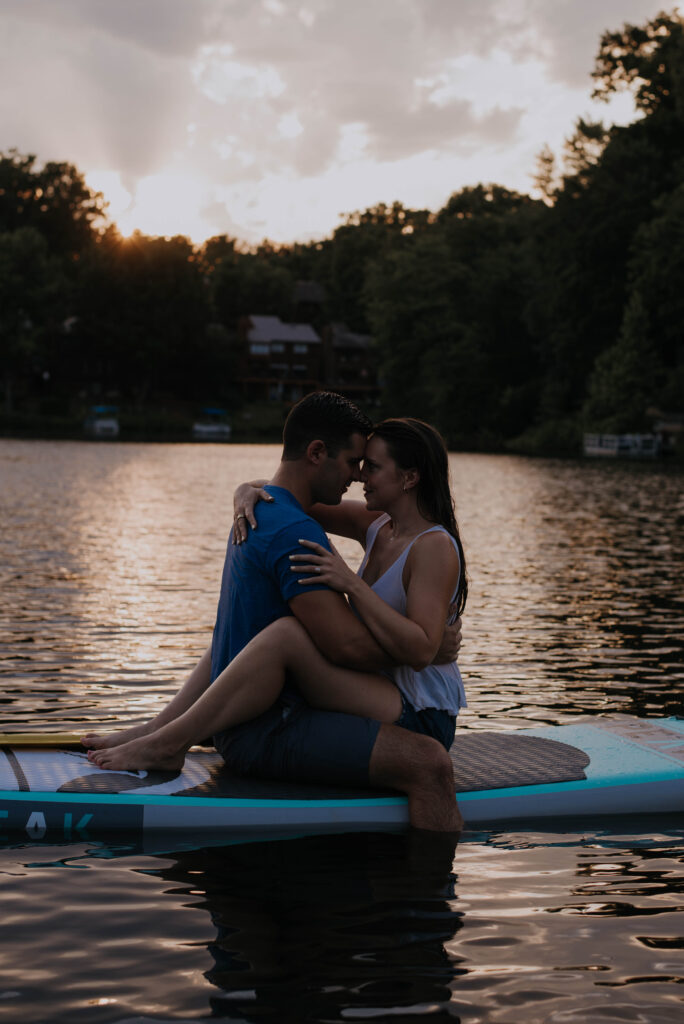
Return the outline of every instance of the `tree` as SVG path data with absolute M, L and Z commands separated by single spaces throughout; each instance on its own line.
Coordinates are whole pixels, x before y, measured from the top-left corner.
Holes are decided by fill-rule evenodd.
M 250 253 L 244 254 L 235 253 L 232 257 L 221 260 L 216 266 L 211 279 L 211 292 L 213 305 L 217 319 L 226 326 L 234 328 L 240 317 L 252 314 L 272 315 L 288 318 L 291 310 L 294 280 L 288 270 L 262 256 Z
M 682 180 L 684 169 L 684 135 L 682 117 L 683 21 L 678 15 L 661 14 L 642 28 L 629 25 L 602 37 L 594 71 L 595 95 L 605 99 L 620 89 L 631 89 L 641 115 L 632 125 L 606 127 L 580 120 L 565 149 L 565 173 L 546 217 L 541 219 L 534 247 L 537 284 L 525 315 L 536 338 L 543 369 L 538 415 L 542 421 L 578 416 L 592 375 L 592 408 L 596 406 L 596 372 L 603 376 L 615 362 L 614 344 L 625 345 L 624 329 L 636 272 L 631 268 L 640 231 L 651 222 L 660 197 L 673 193 Z M 656 316 L 646 287 L 638 286 L 651 324 Z M 605 363 L 596 361 L 603 350 L 612 350 Z
M 407 413 L 429 419 L 433 410 L 432 379 L 426 356 L 435 348 L 447 345 L 457 334 L 460 326 L 455 318 L 451 299 L 458 270 L 451 264 L 448 251 L 442 239 L 431 236 L 414 238 L 405 245 L 379 253 L 369 266 L 363 295 L 372 329 L 379 350 L 384 386 L 384 403 L 387 411 Z
M 684 133 L 675 117 L 643 118 L 629 126 L 610 129 L 610 138 L 597 162 L 584 168 L 578 175 L 566 177 L 553 206 L 540 222 L 534 245 L 537 283 L 526 314 L 543 363 L 544 382 L 540 398 L 540 416 L 545 419 L 577 415 L 584 399 L 586 383 L 598 354 L 617 340 L 629 294 L 629 265 L 633 242 L 640 228 L 652 219 L 655 202 L 678 186 L 684 154 Z
M 533 178 L 534 187 L 541 196 L 543 201 L 549 206 L 553 204 L 556 192 L 559 186 L 558 174 L 556 164 L 556 157 L 549 146 L 545 145 L 536 157 L 536 168 Z
M 49 340 L 58 330 L 61 318 L 65 315 L 67 290 L 59 261 L 49 253 L 45 239 L 34 228 L 23 228 L 0 234 L 0 345 L 2 353 L 5 411 L 9 414 L 13 412 L 16 383 L 34 369 L 45 373 L 50 363 Z
M 684 292 L 681 285 L 684 280 L 684 182 L 672 191 L 661 196 L 654 204 L 654 216 L 643 224 L 635 234 L 630 255 L 629 271 L 631 288 L 642 296 L 649 323 L 649 341 L 668 372 L 672 372 L 684 363 L 684 336 L 682 332 L 684 321 Z
M 137 233 L 125 240 L 111 230 L 84 254 L 80 269 L 76 311 L 79 320 L 72 336 L 71 370 L 99 388 L 119 391 L 142 406 L 151 396 L 168 394 L 185 395 L 195 384 L 195 348 L 203 343 L 210 310 L 206 287 L 190 242 L 185 237 L 153 238 Z
M 0 154 L 0 231 L 14 231 L 20 228 L 34 228 L 44 237 L 51 252 L 70 258 L 82 251 L 93 239 L 96 225 L 103 220 L 106 207 L 102 195 L 88 188 L 81 173 L 70 163 L 47 162 L 41 169 L 36 167 L 36 156 L 22 156 L 14 149 Z
M 406 208 L 398 201 L 389 206 L 382 204 L 349 214 L 344 223 L 334 231 L 328 257 L 327 278 L 323 281 L 329 293 L 329 302 L 333 318 L 346 322 L 352 330 L 365 334 L 369 328 L 364 299 L 364 289 L 371 262 L 380 256 L 385 249 L 400 248 L 402 241 L 417 236 L 430 227 L 431 215 L 425 210 L 414 211 Z
M 565 141 L 563 154 L 564 158 L 563 163 L 565 183 L 575 190 L 588 185 L 591 180 L 591 170 L 598 165 L 611 137 L 611 132 L 600 122 L 590 122 L 580 117 L 576 124 L 574 133 Z
M 530 282 L 527 234 L 543 204 L 497 186 L 481 186 L 454 194 L 443 209 L 417 232 L 387 237 L 384 248 L 369 263 L 364 295 L 368 318 L 379 347 L 384 383 L 384 404 L 387 412 L 411 412 L 435 422 L 453 443 L 487 447 L 524 428 L 537 375 L 536 356 L 522 315 Z
M 642 27 L 626 24 L 618 31 L 605 33 L 602 37 L 594 71 L 592 75 L 595 82 L 593 97 L 607 101 L 612 94 L 624 89 L 632 91 L 638 109 L 645 115 L 651 115 L 662 109 L 679 112 L 680 118 L 684 113 L 684 21 L 675 10 L 669 14 L 663 12 Z
M 598 356 L 588 384 L 588 391 L 583 411 L 586 424 L 591 428 L 607 432 L 641 431 L 650 427 L 650 420 L 647 411 L 656 398 L 658 382 L 658 359 L 650 340 L 650 323 L 640 291 L 634 291 L 627 306 L 620 336 L 617 341 Z
M 465 189 L 453 195 L 437 216 L 437 226 L 448 245 L 451 263 L 461 268 L 458 290 L 452 295 L 457 315 L 465 329 L 461 339 L 461 376 L 465 379 L 477 369 L 483 378 L 481 383 L 472 380 L 467 389 L 478 398 L 469 418 L 470 442 L 491 445 L 522 431 L 528 423 L 539 385 L 539 357 L 525 317 L 526 304 L 535 285 L 532 245 L 539 221 L 547 212 L 543 203 L 496 185 Z M 435 387 L 443 390 L 443 381 L 436 376 Z M 471 366 L 466 370 L 463 364 L 467 358 Z

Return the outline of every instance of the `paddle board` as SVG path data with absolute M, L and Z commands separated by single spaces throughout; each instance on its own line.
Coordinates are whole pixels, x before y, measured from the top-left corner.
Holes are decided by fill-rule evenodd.
M 215 751 L 194 751 L 188 755 L 182 772 L 110 772 L 96 768 L 80 750 L 13 744 L 5 733 L 0 751 L 0 835 L 59 840 L 88 838 L 118 830 L 147 833 L 186 833 L 229 836 L 246 831 L 283 835 L 301 832 L 396 829 L 408 824 L 407 800 L 395 792 L 241 779 L 230 774 Z M 684 719 L 640 719 L 616 716 L 583 718 L 572 724 L 497 733 L 459 729 L 451 751 L 455 788 L 466 826 L 542 818 L 560 822 L 567 817 L 625 814 L 684 812 Z

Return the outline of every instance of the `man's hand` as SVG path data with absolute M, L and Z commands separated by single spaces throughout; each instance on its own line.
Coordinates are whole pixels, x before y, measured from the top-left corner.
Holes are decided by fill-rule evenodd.
M 457 660 L 457 656 L 461 646 L 462 640 L 462 619 L 459 617 L 453 624 L 445 626 L 443 637 L 439 648 L 433 660 L 432 664 L 446 664 Z
M 261 486 L 267 481 L 254 481 L 241 483 L 234 492 L 234 509 L 233 542 L 237 547 L 247 539 L 248 531 L 248 524 L 253 529 L 257 529 L 257 523 L 254 513 L 254 508 L 259 500 L 272 502 L 274 498 Z

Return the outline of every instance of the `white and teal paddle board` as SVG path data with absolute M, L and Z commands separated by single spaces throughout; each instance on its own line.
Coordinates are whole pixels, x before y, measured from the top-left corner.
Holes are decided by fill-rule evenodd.
M 191 751 L 181 773 L 102 771 L 91 764 L 82 750 L 38 745 L 39 738 L 14 743 L 6 733 L 0 747 L 0 836 L 60 840 L 88 838 L 118 830 L 146 833 L 198 834 L 229 837 L 241 832 L 282 834 L 308 832 L 400 828 L 408 824 L 407 799 L 393 792 L 248 780 L 231 775 L 215 751 Z M 578 816 L 684 812 L 684 718 L 646 719 L 619 716 L 578 719 L 574 724 L 495 733 L 459 729 L 451 751 L 456 793 L 467 826 L 526 819 L 547 819 L 547 824 Z

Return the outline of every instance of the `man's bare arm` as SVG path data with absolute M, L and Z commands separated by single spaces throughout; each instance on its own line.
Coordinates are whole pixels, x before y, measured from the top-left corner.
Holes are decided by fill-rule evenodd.
M 438 665 L 447 664 L 457 660 L 458 655 L 462 642 L 462 620 L 459 616 L 455 622 L 446 625 L 443 635 L 439 650 L 433 659 L 432 664 Z
M 389 656 L 374 639 L 368 629 L 355 615 L 342 595 L 331 591 L 316 590 L 298 595 L 289 601 L 289 605 L 293 613 L 307 631 L 322 654 L 335 664 L 361 671 L 379 671 L 393 664 Z

